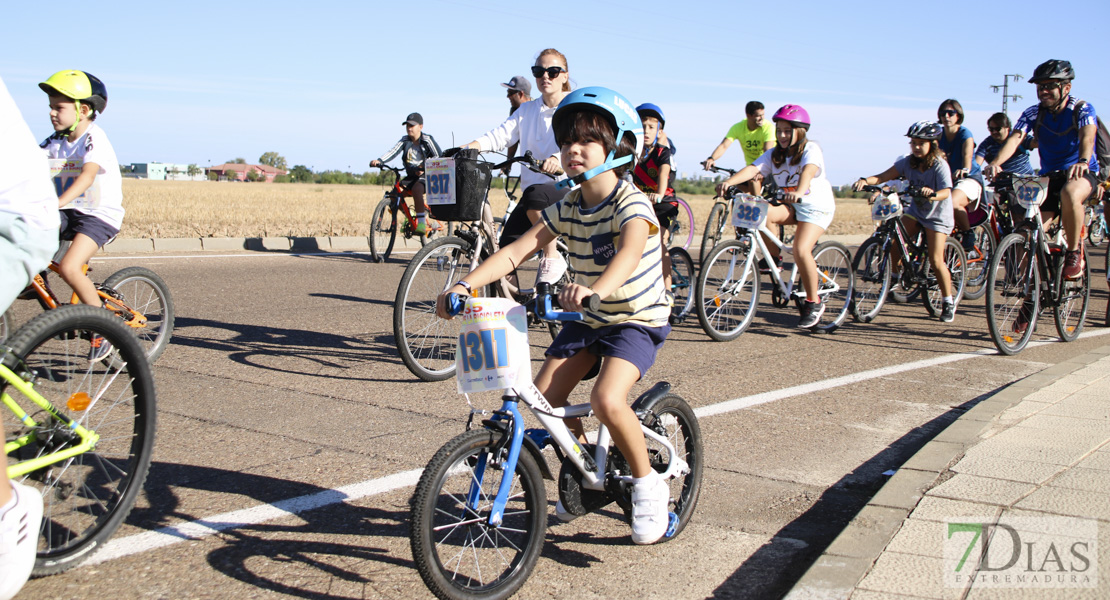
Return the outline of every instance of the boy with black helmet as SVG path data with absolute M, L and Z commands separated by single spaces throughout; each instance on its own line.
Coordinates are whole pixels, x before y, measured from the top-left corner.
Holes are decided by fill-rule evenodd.
M 605 88 L 589 87 L 566 94 L 552 118 L 552 129 L 559 147 L 561 164 L 568 177 L 558 187 L 580 186 L 541 212 L 541 221 L 513 242 L 501 249 L 438 298 L 437 313 L 447 319 L 444 303 L 446 293 L 467 293 L 497 280 L 542 247 L 562 235 L 578 280 L 561 290 L 558 301 L 564 309 L 584 312 L 585 321 L 567 322 L 550 347 L 534 384 L 553 406 L 565 406 L 572 390 L 600 360 L 600 373 L 590 395 L 594 414 L 610 429 L 614 441 L 628 462 L 633 481 L 632 538 L 636 544 L 651 544 L 661 539 L 667 529 L 670 492 L 667 482 L 651 468 L 642 430 L 627 400 L 630 389 L 649 369 L 669 331 L 670 304 L 662 281 L 660 232 L 653 208 L 644 195 L 622 178 L 640 153 L 644 135 L 638 115 L 624 96 Z M 599 311 L 586 311 L 581 303 L 596 292 L 602 299 Z M 555 515 L 566 521 L 576 517 L 558 503 Z M 583 440 L 582 423 L 568 421 L 568 425 Z
M 63 159 L 77 164 L 80 170 L 76 177 L 59 183 L 58 196 L 61 222 L 60 239 L 73 241 L 59 263 L 59 273 L 84 304 L 103 306 L 94 285 L 82 268 L 100 248 L 118 234 L 125 211 L 122 205 L 122 182 L 118 160 L 105 132 L 93 121 L 106 109 L 107 97 L 106 88 L 101 80 L 85 71 L 67 70 L 56 73 L 38 86 L 49 96 L 50 117 L 55 133 L 41 144 L 50 159 Z M 111 351 L 111 346 L 98 337 L 93 339 L 90 360 L 101 360 Z
M 1041 207 L 1042 216 L 1049 219 L 1060 213 L 1067 245 L 1063 275 L 1068 278 L 1079 278 L 1084 271 L 1085 260 L 1082 242 L 1084 203 L 1097 188 L 1099 165 L 1095 154 L 1098 123 L 1094 107 L 1070 94 L 1075 72 L 1069 61 L 1055 59 L 1044 62 L 1036 68 L 1029 82 L 1035 84 L 1040 102 L 1024 111 L 998 154 L 983 171 L 990 178 L 1001 171 L 1000 165 L 1011 157 L 1026 136 L 1036 136 L 1042 176 L 1061 169 L 1067 172 L 1066 180 L 1053 178 L 1050 182 L 1047 197 Z

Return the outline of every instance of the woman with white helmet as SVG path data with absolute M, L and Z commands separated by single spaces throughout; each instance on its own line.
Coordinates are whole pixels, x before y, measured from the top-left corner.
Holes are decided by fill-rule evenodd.
M 772 178 L 785 193 L 783 206 L 770 206 L 766 223 L 773 229 L 778 225 L 796 225 L 793 253 L 806 295 L 798 325 L 799 328 L 811 328 L 819 323 L 825 307 L 819 295 L 819 276 L 813 250 L 819 238 L 831 224 L 835 210 L 835 201 L 832 188 L 827 178 L 821 149 L 815 142 L 808 140 L 807 135 L 811 122 L 808 112 L 800 105 L 786 104 L 773 115 L 776 131 L 776 146 L 717 186 L 717 191 L 720 195 L 727 187 L 747 181 L 760 174 L 765 178 Z M 782 258 L 775 256 L 776 269 Z M 772 252 L 777 248 L 774 244 L 767 244 Z

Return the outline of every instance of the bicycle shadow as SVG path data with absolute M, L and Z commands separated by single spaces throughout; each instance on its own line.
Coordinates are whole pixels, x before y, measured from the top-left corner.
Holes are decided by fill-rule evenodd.
M 316 331 L 234 323 L 188 317 L 177 317 L 172 344 L 224 353 L 230 360 L 243 365 L 277 372 L 333 379 L 345 379 L 363 381 L 400 381 L 396 379 L 368 379 L 364 377 L 343 377 L 334 371 L 371 361 L 401 364 L 391 334 L 368 334 L 364 336 L 346 336 Z M 233 336 L 227 339 L 190 335 L 189 328 L 206 328 L 233 332 Z M 312 368 L 297 368 L 279 367 L 271 359 L 282 358 L 281 364 L 292 364 L 291 357 L 307 362 Z
M 339 294 L 321 293 L 309 293 L 308 297 L 337 300 L 349 302 L 360 303 L 392 307 L 395 303 L 391 300 L 360 297 Z
M 723 582 L 716 588 L 710 598 L 748 599 L 779 598 L 786 594 L 848 524 L 886 482 L 888 477 L 882 473 L 901 466 L 928 442 L 978 402 L 995 394 L 999 390 L 992 390 L 951 409 L 910 431 L 883 450 L 845 475 L 823 493 L 809 509 L 775 533 L 773 537 L 748 558 Z

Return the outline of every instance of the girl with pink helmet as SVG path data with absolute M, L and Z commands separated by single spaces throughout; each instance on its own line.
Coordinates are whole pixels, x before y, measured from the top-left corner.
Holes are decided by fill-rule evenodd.
M 819 295 L 819 276 L 813 250 L 819 238 L 831 224 L 835 210 L 834 193 L 826 175 L 822 151 L 818 145 L 806 137 L 812 122 L 808 112 L 800 105 L 788 104 L 777 110 L 772 118 L 776 129 L 776 146 L 717 186 L 718 195 L 729 187 L 750 180 L 760 173 L 766 179 L 770 178 L 785 192 L 784 205 L 770 207 L 766 223 L 773 231 L 777 225 L 796 225 L 793 253 L 806 295 L 798 328 L 810 328 L 819 323 L 825 307 Z M 767 244 L 771 252 L 778 250 L 774 244 Z M 782 258 L 775 256 L 776 269 Z

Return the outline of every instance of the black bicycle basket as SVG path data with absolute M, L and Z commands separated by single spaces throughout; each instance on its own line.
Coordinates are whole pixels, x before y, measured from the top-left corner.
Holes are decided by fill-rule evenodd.
M 475 149 L 463 149 L 454 155 L 455 165 L 456 205 L 434 205 L 429 207 L 437 219 L 447 221 L 476 221 L 482 218 L 482 208 L 492 180 L 489 164 L 478 160 L 479 151 Z

